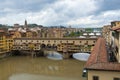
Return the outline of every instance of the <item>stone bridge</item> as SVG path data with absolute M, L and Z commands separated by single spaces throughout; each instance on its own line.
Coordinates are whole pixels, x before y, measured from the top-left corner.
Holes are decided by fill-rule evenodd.
M 13 50 L 29 51 L 38 51 L 46 49 L 50 50 L 51 49 L 59 52 L 68 53 L 83 52 L 91 52 L 91 50 L 95 43 L 97 39 L 98 38 L 15 38 L 14 41 Z

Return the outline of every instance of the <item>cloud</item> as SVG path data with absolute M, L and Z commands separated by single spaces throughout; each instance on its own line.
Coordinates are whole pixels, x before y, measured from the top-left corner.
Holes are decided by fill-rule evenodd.
M 51 4 L 57 1 L 58 0 L 26 0 L 28 1 L 22 0 L 0 0 L 0 2 L 2 2 L 0 6 L 0 9 L 3 10 L 7 8 L 16 10 L 18 10 L 13 12 L 17 13 L 18 11 L 21 12 L 34 12 L 39 11 L 46 7 L 47 7 L 47 5 Z
M 85 17 L 79 18 L 78 19 L 69 21 L 67 24 L 71 25 L 75 25 L 83 27 L 103 27 L 103 25 L 107 25 L 110 24 L 111 20 L 112 21 L 120 20 L 120 16 L 119 13 L 120 15 L 120 10 L 109 10 L 111 11 L 106 11 L 101 13 L 98 15 L 90 15 Z
M 75 16 L 74 17 L 78 16 L 76 17 L 80 16 L 83 16 L 88 15 L 94 12 L 97 8 L 96 4 L 95 6 L 95 1 L 91 0 L 74 0 L 76 1 L 72 0 L 63 0 L 56 2 L 53 6 L 52 8 L 54 8 L 54 10 L 69 16 L 71 17 Z
M 17 7 L 17 9 L 13 8 L 4 8 L 3 11 L 4 12 L 9 13 L 8 15 L 7 13 L 5 17 L 1 17 L 2 19 L 0 21 L 4 23 L 12 24 L 16 22 L 21 22 L 21 20 L 27 19 L 30 23 L 32 22 L 45 25 L 65 25 L 66 23 L 67 22 L 72 19 L 76 19 L 74 18 L 85 16 L 93 13 L 97 8 L 95 4 L 95 1 L 91 0 L 75 0 L 77 1 L 71 0 L 60 0 L 49 3 L 48 2 L 48 0 L 46 0 L 47 3 L 46 4 L 50 4 L 45 6 L 48 6 L 41 9 L 40 7 L 39 9 L 41 10 L 36 11 L 38 12 L 31 11 L 25 12 L 23 11 L 22 13 L 22 8 L 23 10 L 22 5 L 20 9 L 19 7 L 19 3 L 16 7 Z M 28 2 L 27 3 L 23 3 L 23 6 L 28 4 L 30 5 L 31 4 L 33 5 L 34 3 L 39 3 L 39 1 L 37 2 L 37 1 L 32 4 L 32 0 L 28 0 Z M 4 2 L 4 4 L 8 4 L 8 6 L 11 6 L 12 7 L 11 4 L 15 4 L 17 2 L 11 2 L 9 3 L 8 0 L 6 1 L 8 2 Z M 33 6 L 32 6 L 32 8 L 37 8 Z M 30 8 L 28 7 L 27 7 L 28 9 Z M 11 21 L 12 18 L 12 23 Z M 44 3 L 46 2 L 42 2 Z M 27 11 L 26 8 L 25 9 Z
M 3 0 L 5 1 L 0 0 L 2 2 L 0 6 L 1 11 L 0 12 L 0 23 L 5 24 L 7 24 L 12 25 L 16 23 L 23 24 L 24 24 L 24 20 L 27 19 L 28 23 L 35 23 L 46 26 L 61 25 L 69 26 L 70 25 L 74 27 L 96 27 L 103 26 L 103 25 L 108 23 L 112 21 L 113 20 L 120 20 L 120 5 L 117 3 L 120 3 L 119 0 L 110 0 L 112 1 L 106 0 L 27 0 L 27 2 L 26 2 L 23 0 Z M 110 3 L 111 2 L 113 3 Z
M 69 21 L 67 24 L 70 25 L 75 25 L 73 24 L 80 25 L 84 25 L 87 24 L 85 25 L 92 24 L 96 24 L 100 22 L 101 21 L 97 20 L 91 19 L 96 16 L 86 16 L 88 17 L 83 17 L 78 19 Z
M 99 2 L 101 5 L 100 11 L 105 11 L 112 10 L 116 10 L 120 9 L 120 1 L 118 0 L 100 0 Z

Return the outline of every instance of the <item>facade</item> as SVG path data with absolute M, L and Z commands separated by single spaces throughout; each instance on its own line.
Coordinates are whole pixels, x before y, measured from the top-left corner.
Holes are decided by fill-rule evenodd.
M 81 51 L 79 49 L 84 52 L 87 51 L 85 52 L 89 51 L 90 52 L 92 45 L 93 47 L 95 43 L 97 39 L 98 38 L 90 38 L 86 39 L 76 38 L 15 38 L 14 41 L 14 49 L 18 49 L 18 45 L 19 46 L 23 45 L 24 44 L 29 45 L 31 42 L 31 44 L 35 44 L 36 45 L 37 44 L 40 48 L 44 48 L 42 47 L 47 48 L 56 48 L 56 46 L 58 51 L 63 51 L 64 48 L 62 48 L 66 46 L 66 43 L 68 47 L 69 46 L 68 48 L 72 50 L 73 50 L 73 53 L 76 49 L 78 53 L 78 51 Z M 19 49 L 20 48 L 22 47 L 19 47 Z M 73 49 L 74 47 L 75 49 Z
M 104 39 L 103 38 L 99 38 L 96 43 L 94 47 L 92 52 L 91 53 L 91 54 L 85 66 L 85 68 L 87 71 L 87 80 L 120 80 L 120 63 L 116 62 L 110 62 L 110 57 L 109 59 L 110 54 L 107 53 L 106 47 L 105 43 L 106 43 Z
M 6 51 L 9 52 L 13 49 L 13 39 L 10 35 L 6 35 Z
M 2 54 L 6 52 L 6 39 L 4 35 L 0 35 L 0 54 Z
M 108 44 L 112 43 L 111 42 L 111 32 L 110 28 L 111 30 L 111 25 L 105 25 L 104 27 L 103 25 L 102 31 L 102 35 L 105 39 Z
M 80 45 L 74 45 L 74 43 L 62 43 L 59 45 L 57 45 L 57 51 L 62 52 L 80 52 L 80 48 L 81 50 Z
M 14 38 L 21 38 L 22 36 L 20 32 L 18 31 L 14 31 L 14 34 L 11 36 Z
M 72 52 L 91 52 L 92 49 L 95 43 L 93 42 L 94 43 L 89 43 L 93 41 L 89 41 L 88 45 L 81 45 L 83 44 L 79 45 L 81 44 L 68 43 L 62 43 L 58 45 L 57 46 L 57 51 L 62 52 L 65 50 L 65 52 L 69 52 L 67 53 Z M 82 43 L 84 43 L 83 39 L 81 42 Z
M 13 40 L 10 34 L 9 36 L 4 30 L 0 30 L 0 54 L 3 54 L 11 51 L 13 47 Z
M 63 38 L 66 33 L 66 29 L 64 28 L 59 28 L 55 27 L 57 28 L 43 28 L 41 31 L 41 37 L 44 38 Z
M 89 70 L 88 73 L 89 77 L 88 75 L 88 80 L 120 80 L 120 72 L 118 71 L 103 71 L 105 70 L 101 71 L 93 70 Z
M 112 30 L 111 28 L 112 35 L 112 39 L 111 44 L 112 50 L 118 62 L 120 63 L 120 21 L 113 21 L 115 22 L 111 22 Z

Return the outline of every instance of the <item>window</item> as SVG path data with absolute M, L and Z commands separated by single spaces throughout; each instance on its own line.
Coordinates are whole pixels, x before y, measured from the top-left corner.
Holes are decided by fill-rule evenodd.
M 115 78 L 112 80 L 120 80 L 120 78 Z
M 85 42 L 88 43 L 88 41 Z
M 39 42 L 38 39 L 37 42 Z
M 75 43 L 75 41 L 72 42 Z
M 99 80 L 99 77 L 97 76 L 93 76 L 93 80 Z
M 62 41 L 59 42 L 62 43 Z

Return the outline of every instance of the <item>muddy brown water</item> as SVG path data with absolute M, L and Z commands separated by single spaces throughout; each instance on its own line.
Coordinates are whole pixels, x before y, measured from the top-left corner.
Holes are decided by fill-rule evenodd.
M 82 70 L 85 64 L 85 62 L 76 60 L 74 59 L 57 60 L 54 60 L 48 59 L 45 57 L 41 57 L 33 58 L 29 56 L 13 56 L 15 57 L 11 57 L 5 58 L 0 60 L 0 80 L 85 80 L 82 76 Z

